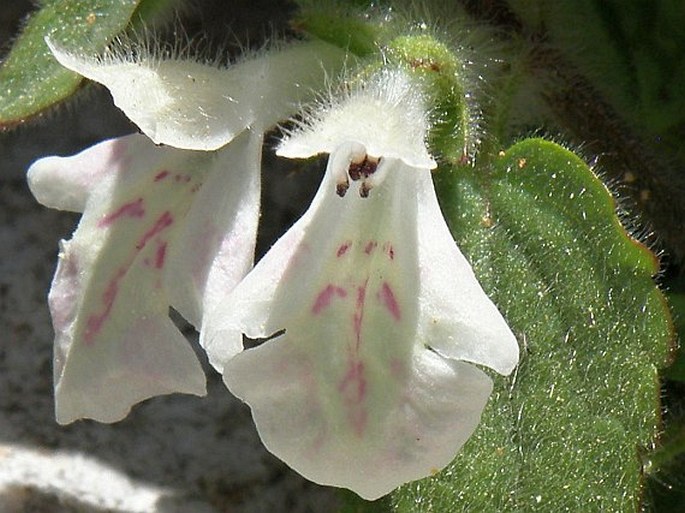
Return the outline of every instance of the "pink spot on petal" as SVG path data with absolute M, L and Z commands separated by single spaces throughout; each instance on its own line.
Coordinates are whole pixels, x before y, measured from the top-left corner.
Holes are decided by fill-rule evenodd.
M 136 250 L 141 250 L 145 246 L 149 240 L 158 234 L 166 228 L 173 224 L 173 217 L 169 211 L 165 211 L 155 222 L 153 226 L 144 234 L 136 245 Z
M 126 203 L 113 212 L 104 216 L 98 223 L 98 227 L 105 227 L 111 225 L 121 217 L 142 218 L 145 214 L 145 210 L 143 204 L 143 198 L 138 198 L 137 200 Z
M 364 253 L 368 255 L 369 255 L 374 251 L 378 244 L 376 241 L 369 241 L 366 245 L 364 249 Z
M 161 171 L 155 175 L 154 180 L 154 182 L 158 182 L 164 179 L 168 176 L 169 176 L 170 172 L 166 170 L 163 170 Z
M 387 282 L 383 282 L 383 283 L 378 293 L 378 298 L 388 311 L 395 320 L 398 321 L 401 319 L 401 314 L 399 306 L 391 287 Z
M 343 298 L 347 296 L 347 292 L 344 288 L 329 284 L 318 294 L 318 295 L 311 310 L 313 314 L 317 315 L 327 308 L 330 304 L 331 300 L 336 296 Z
M 167 242 L 163 242 L 158 244 L 155 255 L 155 268 L 160 269 L 164 266 L 165 259 L 167 246 Z
M 128 266 L 120 267 L 114 276 L 109 282 L 102 295 L 102 301 L 104 308 L 100 314 L 93 314 L 89 316 L 86 322 L 86 328 L 84 338 L 86 344 L 91 345 L 95 336 L 100 332 L 104 323 L 110 315 L 114 303 L 119 291 L 119 283 L 126 274 Z
M 352 243 L 348 241 L 340 245 L 336 253 L 336 257 L 340 257 L 346 254 L 350 248 L 352 244 Z

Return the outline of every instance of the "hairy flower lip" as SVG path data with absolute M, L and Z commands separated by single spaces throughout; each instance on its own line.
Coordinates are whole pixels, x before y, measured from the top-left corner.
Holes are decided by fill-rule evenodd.
M 468 361 L 509 373 L 519 357 L 516 342 L 496 308 L 487 298 L 445 227 L 438 207 L 429 170 L 410 168 L 399 159 L 387 159 L 393 168 L 367 199 L 351 193 L 342 198 L 336 195 L 331 156 L 326 177 L 309 210 L 267 254 L 208 319 L 210 341 L 238 331 L 258 339 L 284 328 L 283 335 L 224 360 L 224 380 L 231 392 L 248 403 L 265 446 L 302 475 L 318 483 L 349 488 L 361 496 L 372 501 L 404 483 L 427 476 L 447 465 L 476 427 L 492 387 L 491 379 Z M 435 254 L 430 247 L 451 245 L 448 255 Z M 454 308 L 461 308 L 462 314 L 453 319 Z M 433 240 L 435 236 L 448 237 L 442 242 Z M 463 345 L 452 347 L 463 336 Z
M 74 54 L 46 36 L 46 43 L 58 62 L 68 69 L 106 86 L 112 95 L 115 104 L 154 142 L 183 149 L 211 151 L 219 149 L 247 128 L 262 131 L 270 128 L 293 112 L 299 102 L 305 99 L 326 77 L 326 70 L 338 70 L 347 60 L 347 54 L 333 45 L 319 41 L 295 43 L 263 54 L 257 58 L 249 58 L 225 68 L 217 67 L 187 59 L 178 59 L 169 57 L 157 58 L 142 47 L 135 60 L 113 47 L 99 57 Z
M 277 148 L 277 155 L 288 158 L 308 158 L 322 153 L 333 154 L 341 142 L 354 143 L 364 147 L 363 154 L 373 158 L 398 158 L 411 167 L 423 169 L 435 169 L 437 164 L 426 148 L 425 141 L 429 127 L 423 96 L 417 83 L 401 70 L 389 68 L 383 70 L 360 87 L 346 93 L 340 98 L 334 98 L 319 106 L 318 110 L 312 109 L 296 129 L 286 135 Z
M 373 78 L 370 83 L 317 113 L 286 137 L 277 153 L 298 158 L 331 151 L 324 180 L 305 214 L 280 238 L 242 282 L 208 316 L 206 336 L 210 346 L 237 332 L 258 339 L 279 331 L 284 334 L 223 360 L 224 380 L 230 391 L 250 405 L 261 439 L 269 450 L 307 478 L 322 484 L 349 488 L 366 499 L 375 500 L 403 483 L 431 475 L 448 464 L 476 427 L 492 387 L 491 379 L 473 363 L 507 375 L 518 362 L 518 346 L 504 319 L 483 291 L 464 256 L 459 251 L 440 212 L 430 171 L 435 165 L 424 144 L 427 127 L 420 93 L 408 86 L 412 82 L 398 71 L 388 70 Z M 367 113 L 367 127 L 351 133 L 361 112 Z M 392 130 L 392 139 L 368 127 Z M 353 184 L 359 188 L 358 195 L 347 191 Z

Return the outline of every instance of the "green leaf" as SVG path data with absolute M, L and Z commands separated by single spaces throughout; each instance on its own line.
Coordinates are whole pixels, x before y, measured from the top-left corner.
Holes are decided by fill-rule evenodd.
M 662 513 L 682 513 L 682 507 L 685 502 L 685 483 L 683 479 L 685 475 L 685 382 L 676 380 L 667 380 L 662 389 L 662 396 L 665 401 L 664 429 L 656 448 L 646 456 L 645 468 L 646 486 L 645 496 L 649 502 L 646 511 Z
M 140 0 L 71 0 L 67 2 L 58 0 L 46 0 L 41 3 L 41 8 L 30 17 L 21 35 L 0 67 L 0 130 L 23 122 L 73 93 L 80 84 L 82 77 L 62 67 L 53 57 L 43 39 L 48 35 L 64 47 L 87 53 L 96 53 L 103 49 L 112 38 L 126 27 Z
M 664 365 L 670 350 L 672 327 L 664 298 L 652 281 L 659 263 L 647 249 L 629 237 L 616 218 L 613 198 L 581 159 L 554 143 L 538 139 L 527 139 L 494 157 L 489 165 L 476 168 L 457 166 L 437 173 L 436 180 L 443 209 L 460 246 L 474 266 L 480 281 L 507 319 L 522 345 L 522 359 L 512 378 L 496 378 L 495 391 L 479 427 L 452 465 L 435 477 L 402 488 L 392 496 L 394 512 L 489 512 L 532 511 L 635 512 L 641 499 L 642 474 L 639 450 L 652 444 L 660 424 L 658 367 Z
M 383 27 L 370 23 L 362 14 L 362 7 L 369 7 L 366 1 L 344 3 L 330 0 L 295 0 L 300 9 L 292 24 L 294 28 L 337 46 L 346 49 L 354 55 L 361 57 L 372 55 L 377 51 L 384 32 Z
M 139 4 L 136 10 L 132 20 L 134 27 L 142 25 L 148 28 L 163 25 L 171 21 L 173 17 L 183 10 L 183 6 L 184 0 L 139 0 Z
M 674 314 L 674 320 L 681 346 L 677 350 L 673 363 L 664 371 L 664 376 L 669 379 L 685 382 L 685 352 L 682 345 L 685 338 L 685 293 L 680 292 L 678 293 L 672 293 L 668 294 L 669 301 Z
M 390 500 L 388 496 L 379 499 L 375 501 L 367 501 L 361 498 L 353 492 L 345 489 L 340 489 L 338 493 L 341 505 L 336 513 L 390 513 Z

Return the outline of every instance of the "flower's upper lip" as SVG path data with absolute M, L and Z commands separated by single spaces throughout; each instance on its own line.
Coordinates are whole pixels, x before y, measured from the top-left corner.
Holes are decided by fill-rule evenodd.
M 104 85 L 110 90 L 115 103 L 153 142 L 183 149 L 212 151 L 223 146 L 248 127 L 263 131 L 290 115 L 300 101 L 325 80 L 326 70 L 339 68 L 347 58 L 345 52 L 320 41 L 294 44 L 282 50 L 270 52 L 258 58 L 247 59 L 227 68 L 220 68 L 185 59 L 160 59 L 144 54 L 135 61 L 111 51 L 99 59 L 72 53 L 46 37 L 46 42 L 58 61 L 67 68 Z
M 289 158 L 305 158 L 322 153 L 332 153 L 343 143 L 357 143 L 364 146 L 368 155 L 375 158 L 398 159 L 411 167 L 421 169 L 433 169 L 438 166 L 428 151 L 425 141 L 429 126 L 422 95 L 417 93 L 418 86 L 408 75 L 400 70 L 388 69 L 380 73 L 362 88 L 352 91 L 342 100 L 332 100 L 329 105 L 310 116 L 312 120 L 287 135 L 277 149 L 277 155 Z

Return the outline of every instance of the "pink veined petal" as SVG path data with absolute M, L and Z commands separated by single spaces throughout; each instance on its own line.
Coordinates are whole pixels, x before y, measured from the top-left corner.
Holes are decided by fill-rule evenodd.
M 325 377 L 320 360 L 312 348 L 305 349 L 285 336 L 238 355 L 226 365 L 225 379 L 232 392 L 250 404 L 260 436 L 268 449 L 307 478 L 321 484 L 350 488 L 366 500 L 374 500 L 388 493 L 401 484 L 436 473 L 447 465 L 475 429 L 492 388 L 491 380 L 480 370 L 469 364 L 445 359 L 426 349 L 415 351 L 410 362 L 396 363 L 396 368 L 374 369 L 370 367 L 393 362 L 392 358 L 365 361 L 369 368 L 363 375 L 364 382 L 354 380 L 352 371 L 342 377 L 336 372 Z M 390 344 L 395 341 L 393 332 L 384 342 Z M 342 394 L 343 405 L 336 404 L 336 398 Z M 362 382 L 367 392 L 361 392 Z
M 336 175 L 351 162 L 338 154 L 356 149 L 343 144 L 330 158 L 325 179 L 309 210 L 269 252 L 211 315 L 212 338 L 239 330 L 251 337 L 265 337 L 283 329 L 286 333 L 224 361 L 224 380 L 231 391 L 250 405 L 263 442 L 275 454 L 307 478 L 320 483 L 350 488 L 367 499 L 378 498 L 403 483 L 432 474 L 447 464 L 475 428 L 492 386 L 489 378 L 474 366 L 442 357 L 431 349 L 435 341 L 424 336 L 425 313 L 422 278 L 430 256 L 419 247 L 423 205 L 416 193 L 431 180 L 429 170 L 410 167 L 399 159 L 382 159 L 386 179 L 372 189 L 369 198 L 361 198 L 354 184 L 343 198 L 336 195 Z M 451 298 L 491 304 L 471 273 L 463 279 L 470 287 L 448 291 Z M 491 333 L 483 326 L 502 317 L 490 306 L 467 327 L 487 338 Z M 458 340 L 459 332 L 449 334 Z
M 83 162 L 96 162 L 91 152 L 102 156 L 99 172 L 103 177 L 89 193 L 84 214 L 72 240 L 63 243 L 58 266 L 49 299 L 56 334 L 55 349 L 55 384 L 57 419 L 61 423 L 67 423 L 83 416 L 109 423 L 123 418 L 136 402 L 160 393 L 182 392 L 203 395 L 205 391 L 204 373 L 190 346 L 168 318 L 169 295 L 166 284 L 170 278 L 165 274 L 169 255 L 175 252 L 174 246 L 193 202 L 208 175 L 232 172 L 225 167 L 235 161 L 227 150 L 218 153 L 194 152 L 156 146 L 143 136 L 134 135 L 103 143 L 72 158 L 62 160 L 63 166 L 84 166 Z M 35 185 L 57 182 L 69 173 L 60 168 L 59 161 L 53 160 L 48 167 L 39 161 L 31 170 Z M 253 245 L 249 243 L 246 247 L 250 259 Z M 50 179 L 43 173 L 54 174 Z
M 218 301 L 231 291 L 252 267 L 259 214 L 260 190 L 260 166 L 263 137 L 261 133 L 248 130 L 218 152 L 212 163 L 212 168 L 202 188 L 197 192 L 192 206 L 169 251 L 164 281 L 174 307 L 189 321 L 201 330 L 201 342 L 204 348 L 205 330 L 201 329 L 205 312 L 210 312 Z M 217 367 L 216 352 L 227 357 L 242 350 L 242 335 L 237 331 L 234 336 L 223 337 L 219 346 L 205 346 L 211 363 Z

